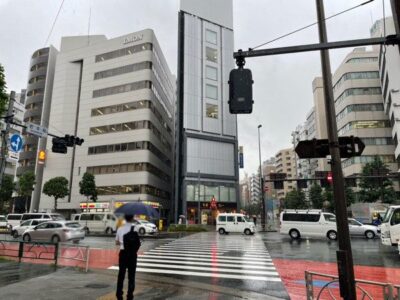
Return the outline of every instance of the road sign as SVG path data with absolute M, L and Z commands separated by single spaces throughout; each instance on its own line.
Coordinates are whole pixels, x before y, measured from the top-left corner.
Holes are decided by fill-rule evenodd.
M 19 160 L 19 154 L 18 152 L 14 152 L 9 150 L 8 153 L 8 155 L 7 160 L 11 161 L 16 162 Z
M 10 146 L 9 146 L 11 151 L 16 152 L 20 152 L 22 148 L 23 144 L 23 140 L 21 136 L 22 135 L 17 134 L 13 134 L 10 139 Z
M 39 137 L 43 138 L 47 137 L 48 133 L 48 129 L 39 125 L 31 123 L 27 123 L 27 126 L 26 131 L 31 134 Z
M 314 139 L 312 140 L 300 141 L 294 150 L 301 159 L 308 158 L 324 158 L 330 154 L 329 149 L 329 143 L 328 139 Z M 349 158 L 355 156 L 360 156 L 365 148 L 365 145 L 359 137 L 350 136 L 346 137 L 338 137 L 341 158 Z

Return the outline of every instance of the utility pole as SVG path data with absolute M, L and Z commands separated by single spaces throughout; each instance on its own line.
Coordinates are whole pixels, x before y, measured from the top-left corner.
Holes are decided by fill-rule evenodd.
M 263 182 L 264 182 L 262 169 L 261 158 L 261 153 L 260 134 L 260 128 L 262 127 L 261 123 L 259 126 L 258 124 L 258 133 L 259 153 L 259 171 L 260 185 L 261 193 L 260 191 L 261 198 L 260 196 L 261 204 L 261 222 L 262 230 L 265 231 L 265 211 L 264 192 L 264 187 Z
M 393 19 L 395 27 L 396 34 L 399 35 L 400 33 L 400 2 L 397 0 L 391 0 L 391 4 Z
M 341 162 L 337 128 L 332 81 L 332 76 L 330 64 L 329 49 L 320 50 L 323 78 L 324 98 L 326 115 L 330 155 L 331 155 L 331 168 L 333 175 L 333 190 L 336 212 L 339 250 L 337 252 L 338 269 L 339 274 L 340 294 L 345 300 L 356 300 L 356 293 L 354 271 L 352 254 L 349 231 L 343 174 Z M 324 5 L 323 0 L 316 0 L 318 20 L 319 37 L 320 43 L 327 43 L 327 35 L 325 19 Z
M 5 130 L 1 130 L 1 155 L 0 160 L 1 158 L 0 167 L 0 188 L 1 188 L 4 176 L 6 165 L 6 163 L 7 141 L 11 125 L 10 124 L 12 121 L 13 112 L 15 97 L 15 92 L 11 90 L 9 98 L 7 113 L 4 119 L 4 121 L 6 125 Z

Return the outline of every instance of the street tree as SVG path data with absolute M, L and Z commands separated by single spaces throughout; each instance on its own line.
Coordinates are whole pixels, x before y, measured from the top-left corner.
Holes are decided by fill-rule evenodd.
M 49 180 L 44 184 L 43 189 L 43 193 L 48 196 L 50 197 L 54 197 L 54 210 L 56 211 L 57 209 L 58 199 L 61 199 L 69 195 L 68 182 L 67 178 L 60 176 L 62 177 L 55 177 Z
M 249 204 L 244 207 L 244 209 L 248 215 L 257 215 L 261 214 L 261 202 L 257 201 L 256 202 Z
M 19 179 L 17 187 L 17 191 L 19 196 L 23 197 L 25 205 L 26 206 L 31 196 L 33 189 L 34 191 L 35 180 L 35 176 L 34 172 L 30 171 L 27 171 L 19 177 Z
M 308 207 L 305 200 L 305 195 L 303 191 L 301 190 L 293 190 L 287 193 L 283 204 L 285 208 L 290 209 L 303 209 L 308 208 Z
M 7 109 L 8 97 L 7 93 L 6 92 L 6 84 L 5 77 L 4 68 L 0 63 L 0 117 L 4 116 L 5 113 Z
M 12 199 L 12 194 L 14 190 L 15 186 L 15 184 L 13 180 L 13 177 L 7 175 L 3 177 L 2 183 L 0 191 L 0 213 L 4 213 L 4 206 L 7 202 L 9 205 Z
M 352 188 L 347 186 L 345 187 L 345 191 L 347 206 L 349 206 L 354 203 L 355 203 L 356 199 L 356 195 Z
M 87 204 L 89 201 L 89 199 L 96 203 L 97 199 L 97 193 L 95 179 L 94 175 L 90 173 L 86 172 L 83 175 L 82 179 L 79 183 L 80 191 L 79 191 L 81 195 L 84 195 L 87 199 Z
M 322 189 L 320 185 L 316 184 L 315 184 L 311 186 L 309 193 L 309 199 L 314 209 L 322 209 L 323 207 L 323 203 L 324 201 L 322 193 Z
M 360 181 L 360 190 L 358 193 L 360 202 L 366 202 L 370 203 L 375 202 L 379 200 L 385 203 L 391 203 L 396 200 L 396 194 L 391 179 L 384 177 L 390 172 L 386 164 L 379 158 L 381 157 L 376 156 L 373 161 L 368 163 L 363 166 L 361 174 L 363 175 Z M 367 177 L 369 176 L 375 176 L 373 177 Z

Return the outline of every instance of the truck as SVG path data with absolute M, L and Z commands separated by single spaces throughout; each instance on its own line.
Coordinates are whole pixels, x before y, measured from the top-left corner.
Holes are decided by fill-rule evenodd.
M 381 241 L 383 245 L 391 246 L 395 246 L 398 250 L 400 255 L 400 204 L 395 206 L 390 206 L 387 210 L 384 217 L 381 226 L 380 224 L 381 236 Z
M 386 213 L 387 210 L 390 205 L 389 204 L 381 203 L 355 203 L 350 206 L 350 208 L 352 217 L 358 221 L 364 224 L 373 224 L 375 218 L 375 221 L 378 215 L 378 214 L 382 216 Z

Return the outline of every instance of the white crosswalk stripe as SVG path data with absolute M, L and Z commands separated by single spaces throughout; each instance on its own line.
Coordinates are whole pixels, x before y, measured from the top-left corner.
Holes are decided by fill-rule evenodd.
M 250 238 L 236 235 L 228 236 L 220 236 L 210 232 L 196 234 L 183 238 L 170 241 L 153 249 L 142 252 L 138 257 L 137 272 L 171 275 L 178 275 L 188 277 L 202 277 L 228 279 L 249 280 L 276 282 L 280 282 L 281 280 L 274 266 L 271 258 L 261 239 L 257 235 Z M 113 266 L 108 269 L 118 269 L 118 266 Z

